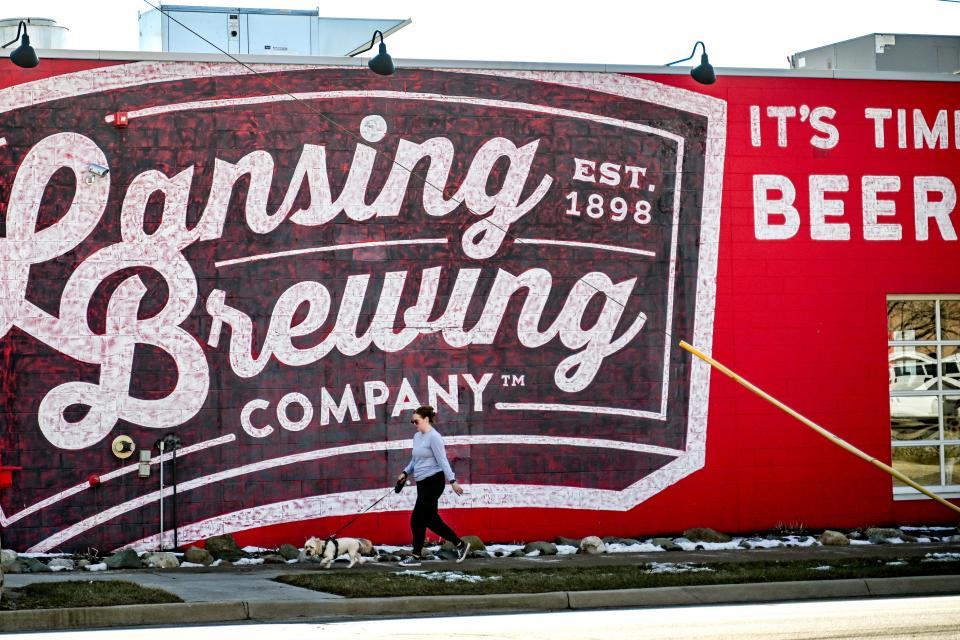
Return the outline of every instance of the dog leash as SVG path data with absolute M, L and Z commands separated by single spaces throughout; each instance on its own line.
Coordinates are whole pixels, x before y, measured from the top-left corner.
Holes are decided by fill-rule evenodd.
M 345 529 L 359 518 L 390 495 L 394 490 L 390 490 L 385 494 L 362 511 L 353 518 L 330 535 L 329 538 L 335 538 L 339 533 Z

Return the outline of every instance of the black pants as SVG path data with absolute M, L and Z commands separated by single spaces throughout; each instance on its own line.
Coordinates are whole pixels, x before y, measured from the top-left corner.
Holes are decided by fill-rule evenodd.
M 458 545 L 462 541 L 457 535 L 441 518 L 438 513 L 438 501 L 445 488 L 445 478 L 443 472 L 438 473 L 416 482 L 417 492 L 417 497 L 414 509 L 411 516 L 411 525 L 413 554 L 420 556 L 425 539 L 426 529 L 428 528 L 446 540 Z

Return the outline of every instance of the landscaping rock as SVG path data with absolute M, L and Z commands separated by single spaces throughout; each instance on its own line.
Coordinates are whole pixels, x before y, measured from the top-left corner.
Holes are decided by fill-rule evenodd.
M 25 562 L 24 562 L 19 558 L 3 568 L 3 572 L 7 574 L 15 574 L 26 573 L 28 572 L 28 568 Z
M 447 548 L 441 547 L 436 555 L 441 559 L 446 560 L 456 560 L 459 556 L 457 552 L 451 548 Z
M 586 554 L 601 554 L 607 552 L 603 540 L 596 536 L 587 536 L 582 539 L 579 546 L 579 553 Z
M 871 543 L 876 544 L 884 544 L 887 540 L 895 538 L 902 538 L 903 534 L 899 529 L 891 528 L 867 528 L 865 534 Z
M 562 536 L 555 538 L 554 543 L 558 545 L 579 547 L 580 545 L 581 539 L 567 538 Z
M 468 555 L 469 558 L 480 559 L 484 559 L 490 557 L 486 551 L 478 550 L 471 550 Z
M 66 558 L 54 558 L 49 561 L 48 566 L 51 570 L 57 570 L 57 566 L 62 568 L 58 570 L 72 571 L 76 569 L 75 563 L 72 559 Z
M 86 558 L 82 558 L 77 561 L 76 564 L 78 570 L 84 569 L 91 564 L 90 560 Z
M 35 558 L 25 557 L 20 556 L 11 567 L 8 573 L 38 573 L 51 572 L 51 570 L 46 564 Z
M 109 569 L 133 569 L 142 567 L 141 561 L 137 552 L 131 549 L 127 549 L 116 553 L 104 560 L 104 562 Z
M 669 538 L 654 538 L 651 542 L 655 545 L 661 547 L 665 551 L 681 551 L 682 547 Z
M 538 551 L 540 556 L 557 555 L 557 545 L 551 542 L 537 541 L 528 543 L 523 547 L 522 551 L 524 555 L 529 554 L 535 551 Z
M 10 565 L 18 559 L 18 555 L 15 551 L 8 549 L 3 549 L 0 553 L 0 567 L 5 568 Z
M 464 536 L 461 536 L 461 539 L 467 542 L 471 545 L 471 551 L 485 551 L 486 547 L 481 538 L 474 535 L 468 535 Z M 441 548 L 446 549 L 455 550 L 455 545 L 449 541 L 445 541 L 441 546 Z
M 509 555 L 509 557 L 524 557 L 524 552 L 520 549 L 514 549 Z
M 208 538 L 204 543 L 206 550 L 216 559 L 220 559 L 232 562 L 246 556 L 238 546 L 232 535 L 228 534 Z
M 480 537 L 473 535 L 467 535 L 460 538 L 470 544 L 471 551 L 486 551 L 486 547 L 484 543 Z
M 908 534 L 904 534 L 901 536 L 904 542 L 911 543 L 917 543 L 919 539 L 915 536 Z
M 843 533 L 831 530 L 825 530 L 819 537 L 819 541 L 822 545 L 829 546 L 844 546 L 850 544 L 849 539 Z
M 264 564 L 286 564 L 287 560 L 283 556 L 279 554 L 266 554 L 262 556 Z
M 684 531 L 684 537 L 693 542 L 727 543 L 731 541 L 731 536 L 714 530 L 710 528 L 692 528 Z
M 178 568 L 180 563 L 175 554 L 170 552 L 160 552 L 156 553 L 150 553 L 145 555 L 142 561 L 145 567 L 163 569 Z
M 300 550 L 292 544 L 282 544 L 278 550 L 279 555 L 288 560 L 299 559 Z
M 214 559 L 207 549 L 202 549 L 195 546 L 191 546 L 186 549 L 182 560 L 195 564 L 200 564 L 208 566 L 213 563 Z

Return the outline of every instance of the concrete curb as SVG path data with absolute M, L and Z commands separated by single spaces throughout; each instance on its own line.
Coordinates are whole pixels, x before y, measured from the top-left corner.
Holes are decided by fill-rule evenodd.
M 10 632 L 118 627 L 196 624 L 219 622 L 234 622 L 248 619 L 247 605 L 243 602 L 203 602 L 199 603 L 178 603 L 36 610 L 8 611 L 0 612 L 0 632 L 6 633 Z
M 611 608 L 681 606 L 823 599 L 960 594 L 960 575 L 872 579 L 855 579 L 695 586 L 595 591 L 391 598 L 332 599 L 327 601 L 229 602 L 186 603 L 0 612 L 0 632 L 30 631 L 139 626 L 184 625 L 223 622 L 296 620 L 342 617 L 372 617 L 442 613 L 455 614 L 506 611 L 545 611 Z
M 290 620 L 298 618 L 315 618 L 337 616 L 360 617 L 386 616 L 412 614 L 483 612 L 516 610 L 541 611 L 564 610 L 569 607 L 568 592 L 550 592 L 533 594 L 507 594 L 378 598 L 357 598 L 332 600 L 321 602 L 248 602 L 250 620 Z

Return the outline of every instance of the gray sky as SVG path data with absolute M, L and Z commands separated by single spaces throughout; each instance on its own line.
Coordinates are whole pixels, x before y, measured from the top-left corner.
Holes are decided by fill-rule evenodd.
M 704 40 L 714 66 L 785 68 L 790 53 L 874 32 L 957 35 L 960 30 L 960 3 L 931 0 L 807 0 L 798 3 L 781 0 L 670 0 L 663 2 L 612 0 L 590 2 L 502 0 L 459 2 L 455 0 L 367 0 L 319 4 L 320 15 L 336 17 L 412 18 L 413 23 L 387 39 L 390 54 L 399 58 L 536 61 L 657 65 L 689 55 L 695 41 Z M 14 17 L 27 6 L 32 17 L 51 17 L 70 29 L 66 45 L 77 49 L 138 50 L 138 13 L 150 10 L 143 0 L 31 0 L 22 3 L 2 0 L 0 18 Z M 173 4 L 309 9 L 318 7 L 317 0 L 181 0 Z

